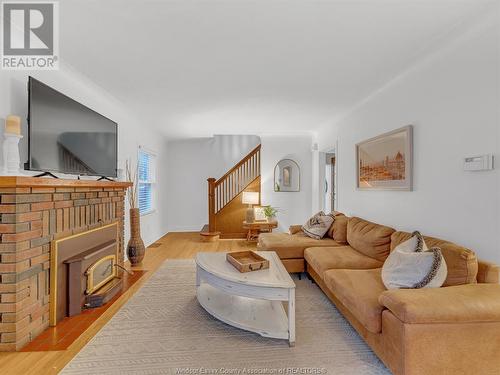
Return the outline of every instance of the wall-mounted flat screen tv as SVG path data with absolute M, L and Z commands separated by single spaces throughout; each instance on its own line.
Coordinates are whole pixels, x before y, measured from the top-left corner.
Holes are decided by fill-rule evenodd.
M 41 82 L 29 76 L 29 113 L 28 117 L 29 131 L 29 169 L 44 172 L 56 172 L 69 174 L 117 177 L 117 123 L 105 117 Z

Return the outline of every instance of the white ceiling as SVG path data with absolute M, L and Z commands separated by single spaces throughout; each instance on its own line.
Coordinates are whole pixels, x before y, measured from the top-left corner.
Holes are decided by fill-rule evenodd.
M 262 0 L 244 1 L 234 0 L 180 1 L 126 0 L 65 0 L 60 2 L 61 58 L 116 97 L 143 117 L 148 117 L 169 136 L 203 136 L 228 133 L 308 133 L 329 119 L 339 116 L 421 57 L 434 42 L 453 32 L 460 24 L 477 13 L 489 0 L 446 0 L 284 1 Z

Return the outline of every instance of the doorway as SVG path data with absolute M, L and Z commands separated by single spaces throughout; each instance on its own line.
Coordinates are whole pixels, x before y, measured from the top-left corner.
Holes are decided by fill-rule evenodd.
M 325 183 L 324 210 L 326 212 L 330 212 L 335 211 L 337 207 L 336 176 L 336 157 L 335 153 L 329 152 L 325 153 L 326 158 L 325 163 Z

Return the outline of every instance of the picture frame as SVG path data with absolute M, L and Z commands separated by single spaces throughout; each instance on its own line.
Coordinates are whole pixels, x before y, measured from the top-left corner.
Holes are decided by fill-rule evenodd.
M 256 206 L 258 207 L 254 207 L 255 221 L 267 221 L 267 217 L 265 216 L 264 209 L 266 207 L 262 206 Z
M 356 186 L 358 190 L 388 190 L 413 191 L 413 126 L 409 125 L 404 127 L 391 131 L 369 139 L 356 144 L 356 161 L 357 177 Z

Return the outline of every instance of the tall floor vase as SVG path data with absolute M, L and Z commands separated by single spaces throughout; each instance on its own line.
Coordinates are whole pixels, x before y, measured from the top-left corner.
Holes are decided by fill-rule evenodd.
M 137 265 L 141 263 L 144 257 L 145 253 L 145 246 L 140 234 L 140 214 L 138 208 L 131 208 L 130 211 L 130 239 L 127 246 L 127 255 L 130 262 L 132 266 Z

